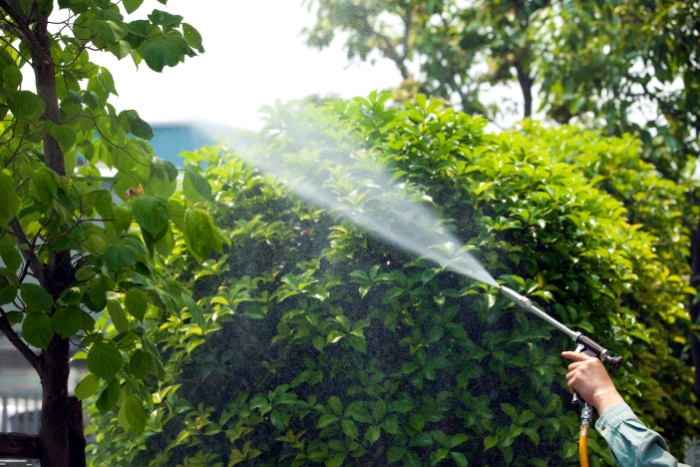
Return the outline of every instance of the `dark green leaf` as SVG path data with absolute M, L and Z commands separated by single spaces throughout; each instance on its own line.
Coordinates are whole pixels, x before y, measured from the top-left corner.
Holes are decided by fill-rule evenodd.
M 50 294 L 38 285 L 34 284 L 25 283 L 20 286 L 22 298 L 28 309 L 33 311 L 50 312 L 53 305 L 53 299 Z
M 190 296 L 183 292 L 181 296 L 191 315 L 194 321 L 203 329 L 207 329 L 207 324 L 204 315 L 204 311 Z
M 54 335 L 51 318 L 44 313 L 38 312 L 29 312 L 26 316 L 22 324 L 22 337 L 31 345 L 38 348 L 46 348 Z
M 394 446 L 389 449 L 387 456 L 388 463 L 396 462 L 402 458 L 406 452 L 406 448 L 402 446 Z
M 198 31 L 192 26 L 186 23 L 182 23 L 183 35 L 189 46 L 195 49 L 200 53 L 204 53 L 204 49 L 202 43 L 202 37 Z
M 126 118 L 129 125 L 130 131 L 133 135 L 143 139 L 150 140 L 154 137 L 154 133 L 151 126 L 145 121 L 141 119 L 137 113 L 134 110 L 126 112 Z
M 130 395 L 126 397 L 125 405 L 126 417 L 131 427 L 138 434 L 142 434 L 149 417 L 141 401 L 135 395 Z
M 135 11 L 140 7 L 143 2 L 143 0 L 123 0 L 122 4 L 129 15 Z
M 102 391 L 96 403 L 96 406 L 101 413 L 104 414 L 113 408 L 119 401 L 121 393 L 121 387 L 118 379 L 112 379 L 109 383 Z
M 138 253 L 133 249 L 120 243 L 119 245 L 109 245 L 106 249 L 104 255 L 104 260 L 106 265 L 111 271 L 118 272 L 125 268 L 132 266 L 138 261 Z
M 141 349 L 137 349 L 131 355 L 129 363 L 129 369 L 131 374 L 138 379 L 142 379 L 152 371 L 153 367 L 153 358 L 150 353 Z
M 22 263 L 22 259 L 16 247 L 12 245 L 5 243 L 0 243 L 0 256 L 5 266 L 10 272 L 14 273 L 18 270 Z
M 156 72 L 161 72 L 165 66 L 176 66 L 179 62 L 183 55 L 179 47 L 173 42 L 166 39 L 151 42 L 145 47 L 143 55 L 148 66 Z
M 53 330 L 61 335 L 62 337 L 67 338 L 77 334 L 82 329 L 83 323 L 82 310 L 74 307 L 68 307 L 66 308 L 60 308 L 56 311 L 51 319 Z
M 187 246 L 189 250 L 198 261 L 202 262 L 207 258 L 212 249 L 222 254 L 222 240 L 215 225 L 209 213 L 200 209 L 190 208 L 185 215 L 185 237 Z
M 4 200 L 0 204 L 0 227 L 5 227 L 9 222 L 13 218 L 17 215 L 17 211 L 19 204 L 19 199 L 14 190 L 14 180 L 4 173 L 0 171 L 0 199 Z
M 87 365 L 89 370 L 96 375 L 105 380 L 112 380 L 121 369 L 124 362 L 121 353 L 113 344 L 103 341 L 94 343 L 88 352 L 87 361 Z
M 183 17 L 178 15 L 173 15 L 164 11 L 160 10 L 154 9 L 148 17 L 153 24 L 159 25 L 165 27 L 173 26 L 178 24 L 182 21 Z

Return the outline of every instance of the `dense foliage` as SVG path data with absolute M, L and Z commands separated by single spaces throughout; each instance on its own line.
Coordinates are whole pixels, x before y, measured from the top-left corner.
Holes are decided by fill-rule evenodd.
M 182 255 L 182 239 L 165 262 L 180 283 L 193 290 L 204 321 L 171 314 L 144 331 L 166 356 L 167 380 L 148 386 L 154 393 L 154 413 L 142 435 L 135 435 L 117 412 L 93 419 L 99 429 L 91 463 L 147 466 L 339 465 L 560 465 L 577 462 L 578 413 L 563 385 L 565 366 L 558 353 L 572 345 L 563 335 L 520 311 L 494 290 L 416 258 L 347 221 L 334 210 L 322 210 L 293 196 L 279 180 L 258 171 L 235 156 L 218 160 L 213 152 L 188 155 L 193 163 L 207 162 L 205 176 L 216 194 L 209 208 L 232 244 L 198 272 L 193 259 Z M 676 453 L 684 436 L 696 436 L 699 420 L 692 391 L 693 374 L 681 359 L 689 321 L 679 275 L 686 273 L 687 233 L 678 219 L 684 209 L 673 183 L 661 180 L 652 167 L 640 161 L 640 144 L 631 138 L 609 138 L 567 126 L 554 131 L 533 126 L 495 136 L 484 133 L 486 122 L 421 98 L 401 111 L 385 106 L 386 96 L 373 96 L 307 107 L 293 105 L 271 109 L 267 124 L 247 153 L 253 159 L 300 167 L 315 174 L 342 204 L 389 219 L 376 201 L 387 194 L 375 181 L 378 166 L 387 170 L 410 198 L 435 210 L 498 280 L 534 298 L 563 323 L 584 332 L 627 360 L 622 370 L 614 376 L 625 398 L 646 423 L 662 431 Z M 593 434 L 591 465 L 613 465 L 604 442 Z M 325 163 L 339 153 L 351 156 L 350 164 Z
M 133 430 L 142 432 L 153 402 L 142 381 L 149 373 L 163 375 L 158 354 L 140 325 L 151 312 L 174 313 L 187 308 L 196 315 L 197 309 L 188 291 L 172 280 L 154 252 L 169 253 L 174 236 L 185 235 L 190 253 L 197 258 L 206 257 L 211 249 L 221 250 L 222 241 L 208 213 L 194 206 L 211 197 L 211 188 L 195 168 L 184 174 L 184 196 L 168 201 L 176 190 L 178 171 L 171 163 L 156 158 L 146 141 L 154 136 L 151 127 L 133 110 L 118 111 L 108 100 L 117 93 L 111 72 L 91 61 L 90 53 L 104 51 L 120 58 L 128 57 L 159 72 L 203 51 L 200 34 L 180 16 L 155 8 L 145 19 L 126 20 L 141 7 L 142 0 L 126 0 L 117 3 L 101 0 L 0 0 L 0 142 L 0 329 L 36 371 L 42 383 L 42 419 L 39 440 L 41 464 L 45 467 L 62 467 L 84 463 L 81 426 L 70 422 L 68 379 L 71 340 L 86 351 L 89 373 L 75 392 L 81 399 L 98 392 L 97 408 L 104 412 L 118 405 Z M 107 314 L 118 334 L 107 334 Z M 103 177 L 99 164 L 113 175 Z M 132 220 L 140 227 L 131 231 Z M 126 296 L 123 306 L 116 300 Z M 42 350 L 38 356 L 30 346 Z

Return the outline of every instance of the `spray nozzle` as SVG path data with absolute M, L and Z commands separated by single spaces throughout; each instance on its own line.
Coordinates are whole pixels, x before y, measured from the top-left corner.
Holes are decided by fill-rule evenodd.
M 534 314 L 564 333 L 572 339 L 583 351 L 604 361 L 610 362 L 611 369 L 615 371 L 621 367 L 624 360 L 621 356 L 613 357 L 609 356 L 609 351 L 588 337 L 579 332 L 574 331 L 564 325 L 533 305 L 531 300 L 507 287 L 500 285 L 499 289 L 502 294 L 522 308 Z

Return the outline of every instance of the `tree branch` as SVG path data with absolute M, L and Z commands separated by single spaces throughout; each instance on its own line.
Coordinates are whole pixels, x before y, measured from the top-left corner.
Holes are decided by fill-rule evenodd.
M 27 361 L 37 372 L 41 376 L 42 372 L 40 366 L 40 359 L 18 335 L 11 326 L 4 310 L 0 306 L 0 330 L 23 356 Z
M 20 247 L 20 251 L 33 274 L 41 284 L 45 283 L 44 282 L 43 266 L 34 253 L 34 244 L 29 241 L 24 232 L 17 218 L 15 216 L 9 223 L 19 241 L 20 245 L 24 245 L 28 248 L 26 250 Z

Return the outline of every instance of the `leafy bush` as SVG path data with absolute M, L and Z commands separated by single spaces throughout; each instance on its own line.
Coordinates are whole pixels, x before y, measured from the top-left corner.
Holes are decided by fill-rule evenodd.
M 150 466 L 315 465 L 497 465 L 538 466 L 577 463 L 578 412 L 564 386 L 565 365 L 558 353 L 573 344 L 546 325 L 518 310 L 495 290 L 403 252 L 391 243 L 361 230 L 332 209 L 324 210 L 292 196 L 279 180 L 258 171 L 235 156 L 219 160 L 211 154 L 205 175 L 214 189 L 213 217 L 231 239 L 231 247 L 194 275 L 193 260 L 174 251 L 166 263 L 194 293 L 207 325 L 175 315 L 146 330 L 168 359 L 169 381 L 154 389 L 155 413 L 141 437 L 125 431 L 112 417 L 94 417 L 99 430 L 91 462 Z M 290 105 L 269 109 L 269 121 L 250 150 L 251 157 L 296 165 L 325 180 L 324 187 L 345 204 L 381 216 L 381 188 L 359 183 L 380 166 L 396 177 L 409 198 L 428 205 L 446 219 L 445 226 L 471 247 L 487 270 L 505 284 L 534 298 L 555 317 L 627 359 L 623 370 L 614 376 L 626 399 L 648 424 L 663 431 L 677 453 L 684 435 L 696 435 L 698 415 L 692 393 L 692 372 L 680 359 L 688 321 L 679 274 L 687 273 L 682 245 L 686 237 L 678 219 L 683 207 L 670 202 L 677 188 L 665 181 L 660 195 L 650 189 L 658 181 L 647 165 L 648 177 L 635 177 L 618 163 L 638 168 L 639 146 L 630 139 L 603 139 L 577 129 L 548 130 L 536 127 L 498 135 L 484 134 L 485 122 L 419 98 L 417 105 L 401 110 L 385 108 L 386 95 L 315 106 Z M 613 465 L 605 443 L 593 433 L 591 465 Z M 352 165 L 343 167 L 318 161 L 340 153 L 351 154 Z M 640 199 L 625 191 L 626 184 L 645 193 Z M 654 224 L 632 226 L 627 219 Z

